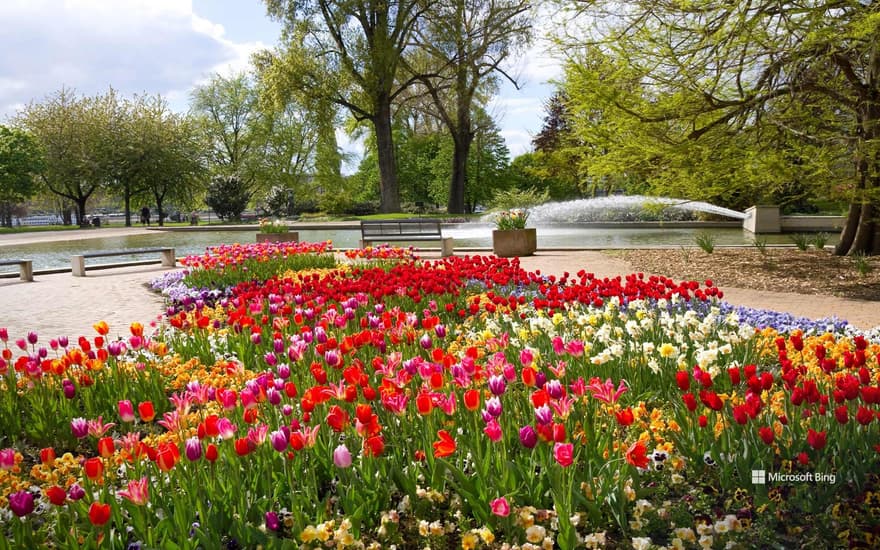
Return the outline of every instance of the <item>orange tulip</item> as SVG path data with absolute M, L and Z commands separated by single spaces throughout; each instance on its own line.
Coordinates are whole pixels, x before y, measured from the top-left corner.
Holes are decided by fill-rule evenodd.
M 106 321 L 101 320 L 93 325 L 93 327 L 101 336 L 108 334 L 109 330 L 109 326 Z
M 454 453 L 456 449 L 456 445 L 455 441 L 449 433 L 445 430 L 440 430 L 436 433 L 440 439 L 433 443 L 434 451 L 434 457 L 439 458 L 449 456 Z
M 133 336 L 142 337 L 144 328 L 142 324 L 138 322 L 133 322 L 130 326 L 130 331 Z

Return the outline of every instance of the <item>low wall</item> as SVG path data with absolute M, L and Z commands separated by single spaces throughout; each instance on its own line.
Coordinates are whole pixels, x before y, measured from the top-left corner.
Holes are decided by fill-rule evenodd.
M 744 229 L 753 233 L 789 233 L 806 232 L 839 231 L 843 228 L 845 221 L 845 216 L 814 216 L 808 215 L 786 216 L 780 215 L 779 206 L 754 206 L 746 210 L 746 217 L 743 221 L 742 225 Z
M 827 231 L 836 232 L 842 230 L 845 223 L 845 216 L 780 216 L 781 232 L 814 232 Z

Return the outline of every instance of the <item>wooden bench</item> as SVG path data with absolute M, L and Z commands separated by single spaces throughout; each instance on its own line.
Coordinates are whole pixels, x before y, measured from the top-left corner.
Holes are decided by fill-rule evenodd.
M 28 259 L 16 259 L 14 260 L 0 260 L 0 266 L 18 266 L 19 268 L 20 279 L 23 281 L 34 282 L 32 260 Z
M 81 277 L 86 275 L 85 259 L 90 258 L 120 256 L 153 253 L 161 253 L 161 265 L 167 267 L 174 267 L 176 263 L 175 249 L 170 247 L 158 247 L 156 248 L 145 248 L 108 251 L 91 252 L 79 255 L 73 255 L 71 259 L 72 275 Z
M 360 247 L 365 247 L 368 243 L 377 242 L 402 241 L 406 242 L 419 241 L 441 241 L 441 255 L 445 257 L 453 255 L 453 239 L 449 237 L 443 237 L 439 220 L 428 218 L 424 219 L 379 220 L 360 221 L 361 237 Z

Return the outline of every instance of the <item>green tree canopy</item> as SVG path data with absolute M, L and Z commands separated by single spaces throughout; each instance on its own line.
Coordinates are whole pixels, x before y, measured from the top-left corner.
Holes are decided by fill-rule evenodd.
M 284 22 L 286 47 L 273 54 L 265 53 L 257 58 L 260 69 L 268 74 L 278 95 L 283 96 L 293 93 L 334 103 L 347 110 L 355 119 L 369 122 L 374 131 L 380 178 L 381 209 L 385 212 L 398 211 L 400 206 L 392 128 L 392 107 L 396 98 L 411 82 L 401 79 L 401 61 L 411 42 L 413 30 L 426 8 L 421 0 L 396 0 L 378 3 L 361 0 L 313 0 L 305 1 L 283 0 L 264 0 L 270 15 Z
M 11 228 L 13 210 L 15 206 L 31 197 L 36 191 L 36 177 L 44 168 L 43 158 L 36 140 L 27 132 L 23 130 L 0 125 L 0 224 Z
M 568 67 L 566 91 L 577 111 L 574 115 L 589 160 L 589 172 L 628 178 L 634 174 L 674 191 L 676 187 L 696 198 L 724 194 L 729 186 L 743 197 L 761 197 L 753 191 L 807 183 L 826 196 L 840 191 L 851 204 L 837 253 L 880 252 L 880 233 L 877 216 L 880 205 L 880 69 L 880 51 L 876 46 L 880 37 L 880 6 L 875 2 L 844 1 L 783 4 L 769 0 L 757 2 L 653 2 L 635 0 L 611 3 L 588 1 L 573 6 L 574 14 L 593 23 L 578 25 L 579 36 L 562 38 L 577 62 Z

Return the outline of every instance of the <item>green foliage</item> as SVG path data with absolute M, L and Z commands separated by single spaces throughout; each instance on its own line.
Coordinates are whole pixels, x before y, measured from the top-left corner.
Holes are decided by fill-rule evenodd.
M 753 246 L 763 255 L 766 255 L 767 251 L 767 245 L 768 243 L 767 238 L 756 234 L 752 241 Z
M 279 217 L 286 217 L 294 214 L 295 210 L 295 197 L 294 190 L 278 185 L 271 188 L 265 199 L 263 207 L 269 215 Z
M 240 219 L 242 213 L 245 209 L 250 198 L 250 194 L 239 177 L 218 175 L 213 177 L 206 194 L 205 203 L 223 220 L 235 220 Z
M 12 210 L 15 205 L 24 201 L 36 192 L 35 176 L 44 168 L 43 156 L 36 141 L 30 134 L 23 130 L 0 125 L 0 225 L 12 228 Z
M 862 252 L 857 252 L 852 255 L 853 263 L 857 271 L 861 276 L 865 276 L 874 269 L 870 262 L 868 255 Z
M 813 235 L 812 242 L 813 246 L 818 250 L 823 250 L 828 242 L 829 237 L 828 233 L 820 232 Z
M 701 231 L 695 234 L 694 239 L 695 243 L 705 252 L 709 254 L 713 253 L 715 248 L 716 240 L 715 236 L 711 233 L 706 231 Z
M 513 230 L 524 229 L 529 216 L 528 210 L 525 210 L 516 208 L 509 210 L 505 210 L 495 214 L 494 219 L 495 225 L 498 230 Z
M 799 250 L 803 251 L 807 250 L 810 242 L 810 236 L 806 234 L 802 233 L 789 234 L 789 238 L 795 245 Z
M 509 210 L 519 208 L 527 208 L 547 202 L 549 196 L 546 190 L 538 190 L 534 188 L 530 188 L 525 190 L 514 189 L 499 191 L 494 195 L 490 204 L 493 209 L 502 210 Z

